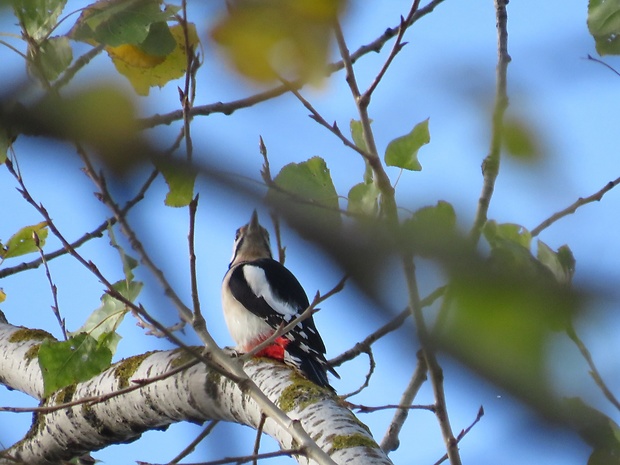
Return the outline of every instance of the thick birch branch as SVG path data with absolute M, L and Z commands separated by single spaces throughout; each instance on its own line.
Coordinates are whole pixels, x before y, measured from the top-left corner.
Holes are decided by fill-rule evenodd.
M 200 363 L 132 391 L 113 397 L 109 395 L 140 382 L 164 375 L 191 360 L 182 350 L 152 352 L 122 360 L 88 381 L 61 389 L 44 401 L 42 408 L 94 397 L 98 399 L 45 413 L 37 412 L 31 429 L 23 439 L 2 453 L 0 465 L 18 462 L 33 464 L 51 464 L 111 445 L 135 440 L 145 431 L 166 426 L 179 421 L 203 422 L 209 420 L 231 421 L 256 428 L 261 419 L 261 408 L 248 396 L 244 395 L 235 383 Z M 263 359 L 251 359 L 243 365 L 249 376 L 272 401 L 288 414 L 291 419 L 297 420 L 322 449 L 326 451 L 336 463 L 391 464 L 364 426 L 332 393 L 305 380 L 283 365 Z M 37 358 L 38 345 L 46 338 L 53 338 L 44 331 L 27 329 L 0 323 L 0 380 L 6 387 L 24 392 L 38 399 L 43 396 L 43 381 Z M 283 449 L 295 447 L 289 432 L 268 417 L 262 430 L 277 440 Z M 296 458 L 301 463 L 309 463 L 305 457 Z

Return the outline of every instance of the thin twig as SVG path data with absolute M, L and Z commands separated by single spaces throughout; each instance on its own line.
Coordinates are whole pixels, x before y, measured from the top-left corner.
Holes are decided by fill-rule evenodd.
M 267 459 L 284 456 L 307 456 L 306 452 L 301 447 L 296 449 L 282 449 L 282 450 L 273 452 L 247 456 L 227 457 L 222 459 L 205 462 L 201 462 L 197 464 L 188 463 L 184 465 L 223 465 L 233 463 L 240 465 L 244 463 L 250 462 L 256 459 L 258 460 Z M 138 461 L 138 465 L 160 465 L 149 462 Z
M 260 421 L 257 428 L 255 442 L 253 452 L 254 457 L 253 461 L 253 465 L 256 465 L 258 461 L 257 455 L 259 454 L 261 438 L 263 431 L 264 425 L 266 420 L 266 416 L 262 413 L 261 416 Z
M 560 219 L 571 214 L 575 213 L 576 210 L 582 206 L 595 201 L 600 201 L 605 194 L 620 184 L 620 176 L 613 181 L 608 182 L 604 187 L 595 193 L 587 197 L 583 198 L 581 197 L 571 205 L 560 211 L 554 214 L 530 231 L 533 238 L 538 235 L 544 230 Z
M 188 237 L 189 251 L 190 271 L 191 289 L 193 308 L 194 320 L 203 318 L 201 311 L 200 301 L 198 291 L 195 246 L 195 221 L 199 197 L 198 193 L 189 204 L 189 228 Z
M 197 437 L 174 458 L 166 465 L 175 465 L 183 459 L 194 451 L 197 445 L 201 443 L 213 430 L 220 420 L 212 420 L 200 433 Z
M 412 403 L 422 385 L 427 378 L 427 367 L 425 359 L 422 353 L 418 351 L 417 358 L 418 362 L 407 387 L 401 397 L 398 409 L 395 413 L 393 418 L 380 444 L 381 448 L 386 452 L 394 451 L 398 448 L 400 443 L 399 436 L 403 426 L 408 416 L 409 411 L 412 407 Z M 435 412 L 435 405 L 431 411 Z
M 409 296 L 409 303 L 415 322 L 417 336 L 421 344 L 423 356 L 426 364 L 434 395 L 436 408 L 435 413 L 440 427 L 451 465 L 461 465 L 461 460 L 456 440 L 455 440 L 448 414 L 447 404 L 445 396 L 443 370 L 439 363 L 423 317 L 417 282 L 413 257 L 409 257 L 405 255 L 403 258 L 403 265 Z
M 278 338 L 287 333 L 301 322 L 309 318 L 319 310 L 316 306 L 342 290 L 348 277 L 344 276 L 330 291 L 323 295 L 322 296 L 318 290 L 311 304 L 299 315 L 289 323 L 280 327 L 268 338 L 260 343 L 247 353 L 243 354 L 242 359 L 250 358 L 272 344 Z
M 263 158 L 263 165 L 260 171 L 263 180 L 268 187 L 275 186 L 275 182 L 272 178 L 268 156 L 267 148 L 261 135 L 259 137 L 259 151 Z M 276 244 L 278 252 L 278 262 L 284 265 L 286 257 L 286 247 L 282 245 L 280 223 L 278 216 L 273 212 L 269 212 L 273 223 L 276 240 Z
M 474 421 L 465 429 L 460 432 L 456 440 L 458 444 L 471 430 L 481 419 L 484 414 L 484 410 L 482 406 L 481 406 Z M 448 455 L 444 454 L 445 455 L 433 464 L 435 465 L 439 465 L 448 459 Z
M 369 346 L 365 352 L 368 356 L 369 360 L 369 367 L 368 371 L 365 376 L 365 379 L 363 383 L 360 387 L 353 391 L 339 396 L 342 399 L 346 399 L 354 396 L 360 393 L 369 386 L 371 378 L 374 373 L 376 366 L 376 364 L 372 350 Z
M 372 95 L 387 71 L 396 56 L 406 44 L 402 42 L 405 32 L 412 23 L 411 21 L 419 6 L 420 0 L 414 0 L 409 13 L 406 18 L 401 17 L 401 22 L 398 28 L 398 32 L 397 37 L 391 51 L 379 72 L 367 90 L 362 94 L 361 98 L 365 105 L 368 106 Z
M 593 360 L 589 351 L 583 342 L 576 333 L 574 328 L 571 323 L 566 330 L 568 336 L 575 344 L 586 361 L 590 369 L 590 374 L 597 385 L 601 390 L 603 394 L 616 409 L 620 410 L 620 403 L 604 381 Z
M 139 240 L 135 232 L 129 224 L 126 217 L 118 205 L 113 199 L 109 191 L 102 175 L 97 174 L 85 151 L 80 147 L 78 147 L 78 152 L 85 164 L 86 173 L 100 190 L 100 197 L 103 203 L 108 206 L 113 213 L 124 234 L 127 238 L 132 248 L 140 257 L 141 261 L 152 273 L 158 281 L 164 290 L 165 294 L 170 298 L 176 307 L 182 319 L 188 322 L 192 321 L 192 312 L 182 301 L 178 295 L 173 289 L 162 270 L 157 267 Z
M 57 296 L 58 298 L 57 288 L 52 279 L 50 271 L 42 249 L 40 244 L 40 240 L 38 234 L 33 230 L 33 237 L 35 245 L 38 250 L 43 264 L 45 269 L 46 276 L 48 280 L 51 289 L 53 301 L 52 310 L 59 324 L 64 340 L 68 340 L 66 329 L 65 320 L 61 316 Z
M 336 367 L 355 358 L 362 353 L 366 353 L 373 343 L 388 334 L 398 329 L 411 314 L 411 310 L 407 307 L 394 318 L 390 321 L 366 337 L 363 341 L 356 343 L 353 347 L 334 358 L 329 361 L 330 365 Z M 420 306 L 424 308 L 433 304 L 438 298 L 442 296 L 445 290 L 445 285 L 438 288 L 420 302 Z
M 99 44 L 80 57 L 68 68 L 66 70 L 60 78 L 55 81 L 52 85 L 52 89 L 57 92 L 61 88 L 70 82 L 77 73 L 83 68 L 90 63 L 91 60 L 93 59 L 104 50 L 104 45 Z
M 117 221 L 115 217 L 110 217 L 92 231 L 86 233 L 75 241 L 70 243 L 71 247 L 76 249 L 93 238 L 98 238 L 102 237 L 104 231 L 110 226 L 114 225 Z M 153 170 L 136 196 L 125 204 L 121 211 L 122 215 L 126 215 L 133 206 L 143 199 L 146 192 L 159 173 L 157 170 Z M 0 270 L 0 279 L 10 275 L 18 273 L 26 270 L 38 268 L 43 262 L 42 256 L 40 258 L 11 267 Z M 52 260 L 68 253 L 66 247 L 62 247 L 57 250 L 44 255 L 44 259 L 48 262 Z
M 606 67 L 617 75 L 620 76 L 620 72 L 617 71 L 617 70 L 607 63 L 599 59 L 593 57 L 589 54 L 588 53 L 587 58 L 588 60 L 593 61 Z
M 492 119 L 492 134 L 489 152 L 482 165 L 483 177 L 483 186 L 478 202 L 478 207 L 470 235 L 473 243 L 478 243 L 483 227 L 487 220 L 488 211 L 496 180 L 499 172 L 503 134 L 504 130 L 503 125 L 504 115 L 508 106 L 507 83 L 507 68 L 511 59 L 508 53 L 508 42 L 506 0 L 495 0 L 496 17 L 498 36 L 498 60 L 496 70 L 496 88 L 495 101 Z
M 372 156 L 364 150 L 356 145 L 353 141 L 349 140 L 342 132 L 336 122 L 331 124 L 327 122 L 313 106 L 313 105 L 302 96 L 299 91 L 295 89 L 291 83 L 281 78 L 282 82 L 288 86 L 289 90 L 304 106 L 311 113 L 310 117 L 319 124 L 326 128 L 342 141 L 343 144 L 357 152 L 365 159 L 370 159 Z
M 358 110 L 368 157 L 365 158 L 372 169 L 375 183 L 381 193 L 381 202 L 383 213 L 388 222 L 388 226 L 396 230 L 398 225 L 397 207 L 395 200 L 394 189 L 388 176 L 385 171 L 378 153 L 375 140 L 374 135 L 371 129 L 371 119 L 368 113 L 368 102 L 362 101 L 361 96 L 353 67 L 353 62 L 350 54 L 340 25 L 336 22 L 334 28 L 336 39 L 340 53 L 346 72 L 346 80 Z
M 425 410 L 433 412 L 435 411 L 435 405 L 424 405 L 402 404 L 391 404 L 380 406 L 368 406 L 356 404 L 349 404 L 350 407 L 356 409 L 358 413 L 373 413 L 378 411 L 389 410 L 395 409 L 408 411 L 411 410 Z

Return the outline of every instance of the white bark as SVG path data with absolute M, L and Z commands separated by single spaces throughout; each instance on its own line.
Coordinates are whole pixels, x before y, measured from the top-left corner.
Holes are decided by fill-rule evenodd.
M 38 414 L 30 432 L 19 442 L 4 452 L 10 458 L 0 459 L 0 464 L 13 463 L 13 459 L 30 464 L 50 464 L 111 445 L 137 439 L 142 432 L 181 421 L 202 422 L 215 419 L 240 423 L 256 428 L 261 418 L 261 408 L 233 382 L 199 363 L 181 372 L 135 390 L 106 400 L 73 406 L 45 414 Z M 245 371 L 270 400 L 286 412 L 291 419 L 296 420 L 315 441 L 336 463 L 375 464 L 391 464 L 389 460 L 376 444 L 362 423 L 331 393 L 304 380 L 283 365 L 259 359 L 245 362 Z M 46 407 L 94 396 L 106 396 L 132 384 L 131 380 L 146 380 L 166 373 L 190 359 L 181 349 L 170 351 L 155 352 L 121 361 L 90 380 L 58 391 L 45 401 Z M 0 382 L 10 388 L 19 390 L 39 399 L 43 393 L 43 382 L 36 356 L 36 347 L 47 334 L 0 323 Z M 283 448 L 292 448 L 293 443 L 290 432 L 268 417 L 264 426 L 264 432 L 275 438 Z M 308 461 L 303 457 L 298 457 L 301 464 Z

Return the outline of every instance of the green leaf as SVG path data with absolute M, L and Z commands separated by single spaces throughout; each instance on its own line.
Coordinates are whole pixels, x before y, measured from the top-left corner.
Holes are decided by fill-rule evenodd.
M 435 250 L 453 242 L 456 234 L 456 215 L 454 209 L 450 203 L 443 201 L 438 201 L 436 205 L 424 207 L 416 211 L 411 218 L 404 221 L 402 227 L 405 244 L 410 244 L 415 252 L 423 256 L 427 255 L 433 250 Z
M 149 30 L 149 33 L 143 42 L 142 41 L 139 45 L 140 50 L 149 55 L 156 56 L 166 56 L 174 50 L 177 44 L 167 23 L 163 22 L 158 22 L 152 24 Z
M 38 250 L 34 237 L 35 232 L 38 237 L 40 247 L 43 247 L 48 234 L 47 224 L 45 221 L 34 225 L 23 227 L 9 239 L 5 245 L 5 250 L 0 252 L 0 258 L 4 259 L 23 255 L 34 252 Z
M 588 27 L 591 34 L 595 40 L 596 50 L 601 55 L 613 54 L 615 55 L 620 54 L 620 3 L 616 1 L 604 0 L 590 0 L 588 7 Z
M 86 321 L 83 326 L 76 331 L 71 333 L 71 335 L 78 335 L 84 333 L 94 338 L 99 344 L 108 348 L 112 354 L 116 352 L 116 347 L 121 338 L 116 332 L 128 311 L 127 307 L 120 301 L 106 293 L 101 298 L 101 305 L 93 311 Z M 130 301 L 134 302 L 137 298 L 143 287 L 143 283 L 139 282 L 129 282 L 122 280 L 114 283 L 113 288 Z
M 173 164 L 163 163 L 158 163 L 157 167 L 163 175 L 168 186 L 169 190 L 165 199 L 165 205 L 172 207 L 185 207 L 192 201 L 194 194 L 194 185 L 196 177 L 196 172 L 191 172 Z
M 593 447 L 593 451 L 588 461 L 588 465 L 616 465 L 620 463 L 620 428 L 614 420 L 602 412 L 588 405 L 581 399 L 577 397 L 565 399 L 563 407 L 568 417 L 569 423 L 574 430 L 576 430 L 586 443 Z
M 347 212 L 354 214 L 358 214 L 372 216 L 376 215 L 378 208 L 378 200 L 380 192 L 376 185 L 372 182 L 369 183 L 363 182 L 352 187 L 348 195 L 348 199 Z
M 24 28 L 28 36 L 35 40 L 35 42 L 39 42 L 47 37 L 56 25 L 58 18 L 65 6 L 67 0 L 12 0 L 11 2 L 15 14 Z
M 160 34 L 163 29 L 162 24 L 167 28 L 166 21 L 172 19 L 174 11 L 170 9 L 160 10 L 160 0 L 139 0 L 110 2 L 106 0 L 100 0 L 84 10 L 70 34 L 74 40 L 100 44 L 115 47 L 126 44 L 137 45 L 144 43 L 151 32 L 152 25 L 157 24 L 155 34 Z M 157 54 L 165 56 L 174 50 L 175 42 L 170 40 L 169 31 L 167 31 L 167 38 L 162 37 L 149 39 L 154 42 L 158 42 L 163 48 Z
M 363 127 L 361 121 L 352 119 L 350 122 L 350 130 L 353 141 L 357 147 L 364 151 L 367 151 L 367 146 L 364 138 Z
M 7 158 L 9 148 L 14 141 L 14 137 L 11 136 L 6 128 L 0 128 L 0 165 L 4 164 Z M 0 255 L 1 257 L 1 252 Z
M 507 153 L 521 160 L 530 161 L 540 158 L 541 152 L 537 138 L 533 130 L 525 121 L 511 117 L 504 122 L 503 133 L 503 143 Z
M 47 339 L 41 344 L 38 355 L 39 364 L 43 375 L 44 387 L 44 395 L 47 396 L 59 389 L 74 383 L 88 380 L 110 366 L 112 353 L 108 347 L 98 344 L 96 339 L 83 333 L 62 342 L 57 342 Z
M 395 139 L 388 144 L 385 155 L 385 161 L 388 166 L 395 166 L 404 169 L 415 171 L 420 171 L 422 168 L 417 157 L 418 150 L 424 145 L 430 142 L 430 135 L 428 127 L 429 119 L 426 119 L 414 127 L 411 132 L 404 136 Z
M 560 247 L 556 253 L 547 245 L 543 242 L 539 240 L 537 244 L 537 259 L 550 270 L 559 283 L 570 284 L 575 271 L 575 260 L 571 250 L 567 245 Z
M 460 268 L 454 270 L 449 289 L 454 303 L 445 318 L 440 336 L 443 347 L 478 373 L 518 395 L 545 407 L 549 405 L 548 366 L 548 349 L 558 331 L 562 330 L 578 309 L 580 297 L 567 286 L 559 286 L 553 279 L 540 279 L 539 275 L 528 274 L 509 267 L 498 267 L 483 261 L 477 262 L 460 263 Z
M 77 141 L 91 146 L 96 154 L 111 167 L 116 170 L 124 169 L 144 157 L 139 148 L 146 148 L 138 132 L 138 127 L 135 117 L 136 113 L 134 102 L 126 92 L 107 84 L 91 86 L 69 94 L 61 99 L 52 94 L 39 101 L 30 111 L 42 121 L 46 121 L 46 128 L 56 137 Z
M 484 236 L 492 247 L 500 245 L 505 241 L 512 242 L 529 250 L 531 243 L 531 233 L 521 225 L 510 223 L 498 224 L 492 220 L 486 223 L 483 229 Z
M 494 221 L 488 221 L 483 228 L 483 235 L 491 247 L 491 255 L 493 263 L 501 269 L 509 267 L 512 271 L 531 274 L 538 274 L 543 270 L 530 251 L 531 243 L 531 233 L 521 225 L 509 223 L 502 224 L 498 224 Z
M 340 226 L 341 220 L 339 209 L 338 198 L 329 170 L 324 160 L 318 156 L 301 163 L 292 163 L 284 166 L 274 180 L 276 187 L 271 187 L 267 195 L 269 201 L 289 206 L 288 211 L 294 219 L 318 228 L 325 226 L 336 228 Z M 288 205 L 291 201 L 295 202 L 292 208 Z
M 108 225 L 107 231 L 110 238 L 110 245 L 118 251 L 121 261 L 123 265 L 123 269 L 126 282 L 132 282 L 134 278 L 133 270 L 138 266 L 139 262 L 134 258 L 126 253 L 123 247 L 120 246 L 116 240 L 114 232 L 112 225 Z M 124 281 L 119 281 L 120 284 Z
M 367 153 L 367 146 L 364 138 L 363 129 L 361 121 L 352 119 L 350 122 L 350 130 L 353 141 L 357 147 Z M 364 159 L 365 162 L 364 183 L 369 184 L 373 181 L 373 173 L 372 168 L 366 159 Z M 369 121 L 372 123 L 372 120 Z
M 45 82 L 52 81 L 56 79 L 62 72 L 64 72 L 71 63 L 73 58 L 72 51 L 69 41 L 66 37 L 55 37 L 42 42 L 37 48 L 31 47 L 30 51 L 33 60 L 28 62 L 29 71 L 36 75 L 41 76 Z

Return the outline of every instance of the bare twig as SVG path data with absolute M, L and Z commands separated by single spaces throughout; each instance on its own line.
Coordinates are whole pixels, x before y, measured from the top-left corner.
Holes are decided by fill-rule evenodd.
M 402 42 L 406 30 L 412 23 L 411 21 L 419 6 L 420 0 L 414 0 L 409 13 L 406 18 L 401 17 L 401 22 L 398 28 L 398 32 L 396 40 L 388 57 L 384 63 L 383 66 L 368 89 L 363 93 L 361 97 L 363 104 L 367 106 L 369 105 L 372 94 L 377 87 L 396 56 L 406 44 Z
M 197 445 L 201 443 L 213 430 L 220 420 L 213 420 L 207 425 L 189 445 L 174 458 L 166 465 L 175 465 L 188 455 L 192 453 L 195 449 Z
M 254 457 L 253 461 L 253 465 L 255 465 L 258 463 L 258 459 L 256 456 L 259 454 L 261 438 L 264 426 L 266 420 L 266 416 L 262 413 L 261 416 L 259 424 L 257 428 L 255 442 L 253 452 Z
M 195 220 L 199 198 L 198 193 L 189 204 L 189 230 L 188 235 L 190 270 L 191 290 L 193 306 L 194 322 L 197 319 L 203 319 L 201 311 L 200 301 L 198 291 L 196 263 L 195 246 Z
M 107 219 L 95 229 L 86 233 L 76 240 L 70 243 L 71 247 L 76 249 L 93 238 L 98 238 L 102 237 L 104 231 L 110 226 L 114 225 L 117 221 L 115 216 Z M 121 210 L 122 215 L 126 215 L 133 206 L 143 199 L 146 192 L 159 173 L 157 170 L 153 170 L 134 198 L 127 202 Z M 28 262 L 24 262 L 18 265 L 0 270 L 0 279 L 10 275 L 18 273 L 26 270 L 38 268 L 43 262 L 43 257 Z M 68 253 L 64 246 L 57 250 L 44 255 L 44 259 L 48 262 L 52 260 Z
M 276 186 L 271 174 L 269 161 L 268 157 L 267 148 L 261 135 L 259 137 L 259 151 L 263 158 L 263 165 L 260 172 L 263 180 L 268 187 Z M 280 226 L 280 222 L 278 216 L 272 211 L 270 214 L 274 228 L 278 253 L 278 262 L 284 265 L 286 256 L 286 247 L 282 245 Z
M 432 405 L 423 405 L 401 404 L 391 404 L 380 406 L 369 406 L 354 404 L 349 404 L 352 408 L 357 409 L 357 413 L 373 413 L 378 411 L 395 409 L 408 411 L 409 410 L 425 410 L 433 412 L 435 411 L 435 406 L 431 404 Z
M 560 211 L 554 214 L 534 228 L 531 232 L 532 237 L 539 235 L 542 231 L 550 226 L 557 221 L 564 217 L 574 213 L 578 208 L 591 202 L 600 201 L 605 194 L 620 184 L 620 176 L 614 180 L 609 182 L 601 189 L 595 193 L 587 197 L 583 198 L 581 197 L 571 205 Z
M 369 335 L 362 341 L 355 344 L 355 346 L 329 361 L 330 365 L 335 366 L 339 366 L 348 361 L 352 360 L 362 353 L 366 353 L 373 343 L 388 334 L 398 329 L 411 314 L 411 310 L 407 307 L 394 318 L 390 321 Z M 424 308 L 433 304 L 445 292 L 445 285 L 434 291 L 424 299 L 420 301 L 420 306 Z
M 406 254 L 403 258 L 403 266 L 409 294 L 409 303 L 415 322 L 417 335 L 422 347 L 422 352 L 431 382 L 435 399 L 435 404 L 436 408 L 435 412 L 447 450 L 447 454 L 450 460 L 451 465 L 461 465 L 461 460 L 456 440 L 455 440 L 449 418 L 443 382 L 444 380 L 443 371 L 437 359 L 434 347 L 430 338 L 422 312 L 421 304 L 417 287 L 417 281 L 415 273 L 415 265 L 413 261 L 413 257 L 407 257 Z
M 425 359 L 422 353 L 418 351 L 417 358 L 418 362 L 407 387 L 401 396 L 401 400 L 397 410 L 380 444 L 382 449 L 386 452 L 394 451 L 398 448 L 400 443 L 399 436 L 403 426 L 408 416 L 409 411 L 412 407 L 412 403 L 420 388 L 427 378 L 427 368 Z M 433 406 L 432 411 L 435 412 L 435 406 Z
M 620 410 L 620 403 L 604 381 L 593 360 L 589 351 L 583 342 L 576 333 L 576 332 L 572 324 L 569 324 L 566 330 L 569 337 L 575 344 L 586 361 L 590 369 L 590 374 L 596 384 L 601 390 L 603 394 L 616 409 Z
M 185 305 L 169 283 L 162 270 L 157 267 L 139 240 L 135 232 L 128 223 L 126 216 L 119 207 L 112 197 L 108 189 L 103 176 L 97 173 L 84 150 L 78 146 L 78 152 L 85 164 L 85 169 L 87 174 L 93 181 L 100 191 L 100 198 L 104 204 L 108 206 L 113 213 L 122 231 L 129 241 L 132 248 L 140 257 L 141 261 L 152 273 L 164 290 L 165 294 L 170 298 L 176 307 L 182 319 L 188 322 L 192 322 L 192 311 Z
M 58 322 L 61 329 L 62 334 L 65 341 L 68 339 L 64 318 L 61 317 L 58 303 L 57 294 L 57 287 L 54 283 L 52 279 L 50 271 L 42 249 L 40 244 L 40 240 L 38 234 L 33 230 L 33 238 L 36 246 L 39 252 L 41 259 L 45 269 L 46 276 L 48 280 L 51 289 L 53 301 L 52 310 Z
M 337 285 L 324 295 L 321 295 L 318 290 L 311 304 L 298 316 L 286 325 L 280 327 L 268 338 L 260 343 L 247 353 L 243 354 L 242 358 L 245 359 L 250 358 L 272 344 L 275 340 L 288 332 L 301 322 L 309 318 L 319 310 L 315 307 L 343 289 L 348 276 L 345 276 L 339 281 Z
M 53 83 L 52 88 L 56 92 L 71 81 L 75 75 L 93 59 L 104 50 L 104 45 L 100 45 L 102 44 L 96 46 L 83 55 L 78 58 L 70 67 L 66 69 L 62 76 Z
M 465 429 L 460 432 L 456 440 L 458 444 L 471 430 L 481 419 L 484 414 L 484 410 L 482 406 L 481 406 L 474 421 Z M 433 464 L 435 465 L 439 465 L 448 459 L 448 455 L 444 454 L 445 455 Z
M 503 134 L 503 121 L 505 112 L 508 106 L 507 83 L 507 68 L 511 59 L 509 55 L 507 46 L 508 42 L 506 0 L 495 0 L 496 17 L 498 36 L 498 61 L 496 69 L 496 88 L 495 101 L 492 119 L 492 134 L 489 152 L 482 165 L 483 177 L 483 186 L 478 202 L 478 207 L 471 232 L 472 243 L 477 243 L 487 218 L 488 211 L 496 180 L 499 172 Z
M 283 449 L 279 451 L 254 455 L 231 457 L 205 462 L 201 462 L 198 464 L 187 463 L 186 465 L 223 465 L 233 463 L 240 465 L 246 463 L 256 460 L 268 459 L 277 457 L 286 456 L 292 457 L 297 455 L 307 456 L 307 454 L 303 448 L 298 448 L 296 449 Z M 160 465 L 148 462 L 138 461 L 138 465 Z
M 281 79 L 288 87 L 290 92 L 299 100 L 310 113 L 310 117 L 315 121 L 327 129 L 340 139 L 344 145 L 352 149 L 357 152 L 366 159 L 373 157 L 346 137 L 342 132 L 336 122 L 331 124 L 326 121 L 317 110 L 313 107 L 311 103 L 302 96 L 299 91 L 294 88 L 290 82 Z
M 588 60 L 593 61 L 606 67 L 617 75 L 620 76 L 620 72 L 617 71 L 617 70 L 607 63 L 599 59 L 593 57 L 589 54 L 588 53 L 587 58 Z
M 369 368 L 366 374 L 364 382 L 361 386 L 354 391 L 347 393 L 343 395 L 339 395 L 340 398 L 345 399 L 352 397 L 360 393 L 369 386 L 371 378 L 376 368 L 376 364 L 372 350 L 369 346 L 365 352 L 368 356 L 369 360 Z

